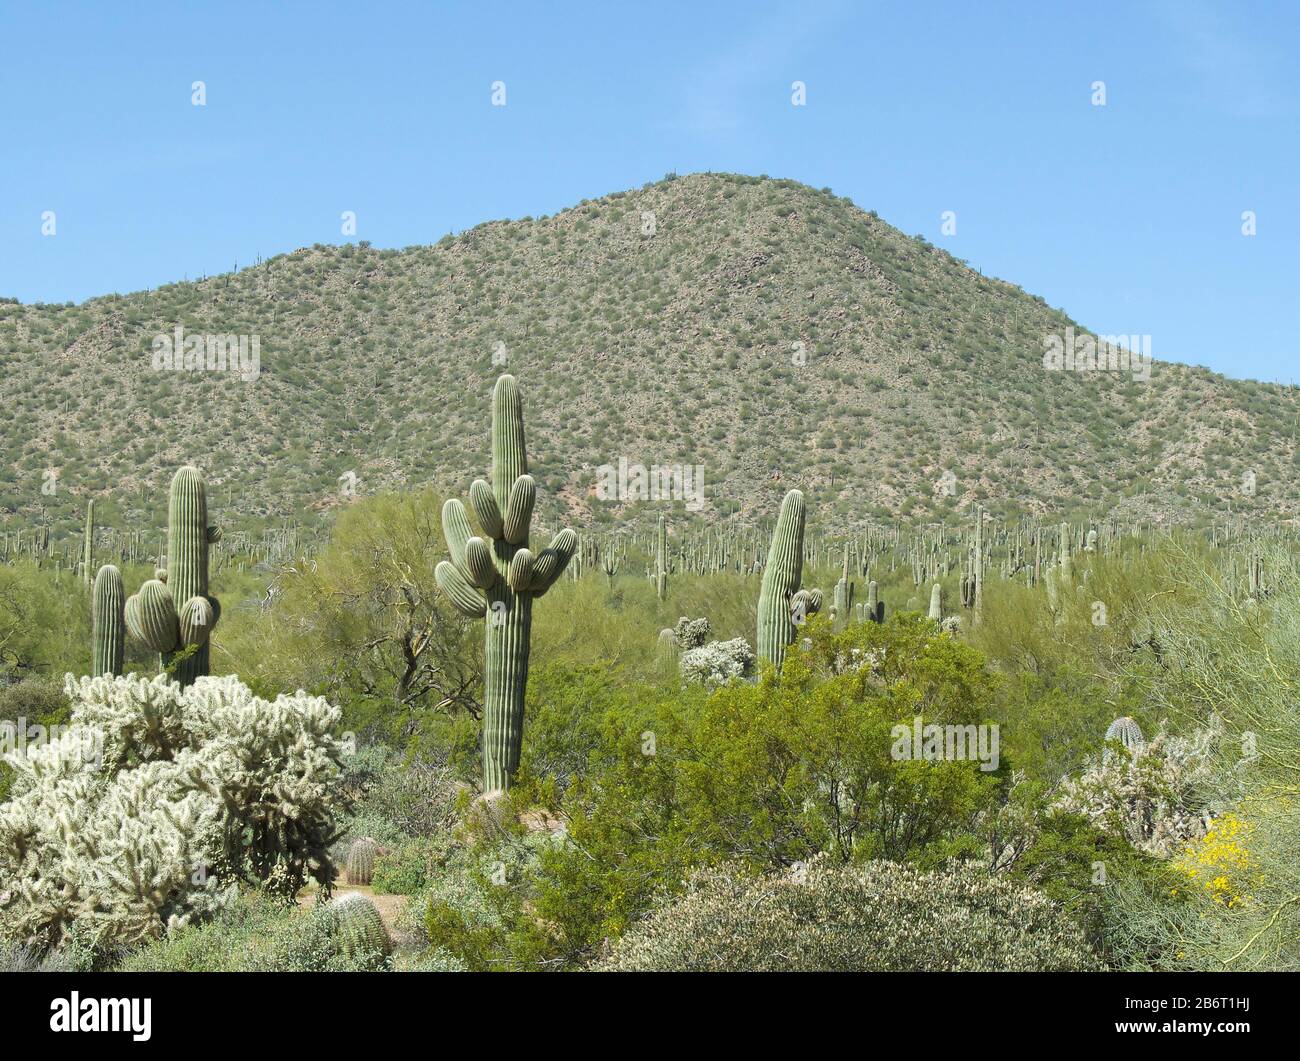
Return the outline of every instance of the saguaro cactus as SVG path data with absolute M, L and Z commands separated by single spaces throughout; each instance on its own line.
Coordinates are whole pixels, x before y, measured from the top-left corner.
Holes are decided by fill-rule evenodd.
M 660 514 L 658 518 L 657 535 L 655 580 L 657 597 L 661 602 L 666 598 L 667 584 L 667 530 L 664 516 Z
M 183 687 L 209 672 L 210 636 L 221 614 L 218 600 L 208 594 L 208 546 L 221 538 L 218 528 L 207 524 L 206 493 L 200 470 L 187 465 L 176 472 L 169 493 L 167 568 L 157 572 L 159 577 L 145 582 L 137 593 L 126 601 L 125 620 L 132 636 L 160 655 L 161 666 L 166 670 L 180 651 L 194 647 L 175 662 L 175 678 Z
M 795 639 L 797 622 L 821 609 L 821 592 L 801 590 L 804 527 L 806 512 L 802 492 L 793 488 L 783 500 L 764 569 L 757 615 L 757 648 L 759 659 L 772 662 L 779 672 L 783 663 L 787 648 Z
M 491 484 L 480 478 L 470 486 L 470 499 L 484 536 L 473 535 L 465 506 L 458 499 L 447 500 L 442 512 L 443 530 L 452 560 L 439 562 L 434 573 L 440 589 L 457 609 L 471 618 L 485 618 L 485 677 L 482 749 L 485 792 L 507 789 L 517 768 L 522 738 L 530 646 L 532 605 L 561 575 L 577 547 L 577 534 L 567 528 L 556 534 L 547 548 L 535 555 L 527 548 L 537 486 L 527 472 L 522 405 L 514 376 L 502 375 L 495 385 L 492 402 Z
M 1104 738 L 1106 742 L 1119 741 L 1131 755 L 1137 753 L 1145 744 L 1144 738 L 1138 723 L 1130 717 L 1124 716 L 1113 721 L 1106 731 Z
M 94 577 L 91 572 L 93 561 L 93 544 L 95 528 L 95 499 L 90 499 L 87 504 L 87 511 L 84 534 L 83 545 L 82 579 L 89 585 Z
M 117 676 L 123 673 L 125 633 L 125 596 L 123 580 L 118 567 L 111 565 L 101 567 L 95 577 L 92 601 L 92 676 L 110 675 Z
M 834 608 L 836 629 L 841 630 L 847 625 L 852 614 L 854 595 L 854 585 L 849 578 L 849 548 L 847 543 L 844 547 L 841 577 L 834 589 Z
M 928 619 L 938 622 L 942 620 L 942 587 L 940 583 L 934 583 L 932 587 L 929 606 Z

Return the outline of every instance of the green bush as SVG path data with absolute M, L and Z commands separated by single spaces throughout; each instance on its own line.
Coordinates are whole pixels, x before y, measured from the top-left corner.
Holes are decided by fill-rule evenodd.
M 387 957 L 373 948 L 348 953 L 336 916 L 328 904 L 304 909 L 289 907 L 264 893 L 250 891 L 243 893 L 210 921 L 178 929 L 128 955 L 118 967 L 123 971 L 164 972 L 297 972 L 376 971 L 387 967 Z
M 683 896 L 656 910 L 613 945 L 612 954 L 595 967 L 607 971 L 1073 971 L 1100 969 L 1081 932 L 1046 896 L 995 877 L 969 862 L 937 871 L 884 861 L 845 866 L 820 857 L 793 870 L 756 876 L 736 863 L 696 872 Z

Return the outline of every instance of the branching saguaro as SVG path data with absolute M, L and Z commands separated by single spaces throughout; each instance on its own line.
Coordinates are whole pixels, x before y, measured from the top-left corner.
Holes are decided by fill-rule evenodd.
M 465 506 L 457 499 L 447 500 L 441 515 L 451 560 L 439 562 L 434 573 L 440 589 L 463 615 L 485 619 L 484 706 L 481 744 L 485 793 L 507 789 L 519 764 L 530 648 L 532 605 L 561 575 L 577 547 L 577 534 L 566 528 L 555 535 L 548 547 L 535 556 L 527 547 L 537 485 L 527 471 L 522 405 L 514 376 L 502 375 L 494 387 L 492 404 L 491 483 L 479 478 L 472 483 L 469 497 L 483 535 L 474 535 Z
M 187 465 L 176 472 L 170 488 L 168 513 L 167 570 L 159 569 L 157 578 L 145 582 L 137 593 L 126 600 L 125 618 L 128 631 L 135 639 L 159 654 L 162 670 L 173 666 L 173 658 L 189 648 L 174 661 L 175 679 L 184 687 L 209 674 L 210 636 L 221 614 L 218 599 L 209 595 L 208 546 L 220 540 L 220 529 L 207 523 L 206 491 L 200 470 Z
M 803 492 L 792 488 L 783 500 L 764 569 L 757 615 L 757 652 L 760 660 L 769 661 L 780 671 L 788 647 L 794 640 L 798 626 L 806 617 L 820 611 L 823 595 L 817 590 L 801 590 L 804 530 L 806 511 Z

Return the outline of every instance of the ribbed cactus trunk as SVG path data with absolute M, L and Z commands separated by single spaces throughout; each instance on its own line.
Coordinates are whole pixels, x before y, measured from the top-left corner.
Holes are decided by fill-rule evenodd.
M 184 687 L 209 673 L 210 637 L 220 615 L 219 602 L 208 594 L 208 545 L 219 540 L 218 528 L 208 525 L 204 483 L 198 469 L 188 465 L 178 470 L 171 484 L 168 509 L 167 570 L 159 572 L 159 577 L 145 582 L 126 603 L 125 618 L 131 636 L 159 654 L 162 669 L 174 667 L 174 679 Z M 192 651 L 181 651 L 195 645 Z
M 664 516 L 660 514 L 658 518 L 656 556 L 656 591 L 657 599 L 661 601 L 666 600 L 667 582 L 667 530 Z
M 84 534 L 83 547 L 83 570 L 82 579 L 89 586 L 95 576 L 92 575 L 94 535 L 95 531 L 95 501 L 91 498 L 87 504 L 87 511 Z
M 95 576 L 92 603 L 92 676 L 110 675 L 114 676 L 123 674 L 125 636 L 125 594 L 123 581 L 119 569 L 112 565 L 104 565 Z
M 530 652 L 532 602 L 552 586 L 572 557 L 579 541 L 571 529 L 561 530 L 537 557 L 527 547 L 536 491 L 534 480 L 528 475 L 521 401 L 514 377 L 506 375 L 499 378 L 492 394 L 491 485 L 479 478 L 471 486 L 470 497 L 484 537 L 473 535 L 465 505 L 452 498 L 443 507 L 443 529 L 452 559 L 438 563 L 435 573 L 439 588 L 464 615 L 485 620 L 485 664 L 482 733 L 483 785 L 485 793 L 507 789 L 519 765 Z
M 939 583 L 935 583 L 932 587 L 930 599 L 928 618 L 937 622 L 942 620 L 942 588 Z
M 779 671 L 784 661 L 787 648 L 797 634 L 790 607 L 800 587 L 802 574 L 804 529 L 806 512 L 803 494 L 794 488 L 783 499 L 764 569 L 757 615 L 757 653 L 760 660 L 770 661 Z
M 203 480 L 196 468 L 181 468 L 174 477 L 169 497 L 168 556 L 168 585 L 174 600 L 181 602 L 181 626 L 185 625 L 187 603 L 196 598 L 206 600 L 208 596 L 208 549 L 206 497 Z M 202 630 L 201 642 L 193 653 L 177 662 L 175 676 L 180 685 L 189 686 L 197 677 L 209 674 L 210 647 L 208 637 L 210 630 Z M 207 616 L 202 605 L 190 605 L 190 613 L 199 626 L 207 625 Z
M 973 597 L 973 623 L 978 624 L 983 620 L 983 579 L 984 557 L 984 540 L 983 536 L 984 510 L 977 505 L 974 544 Z

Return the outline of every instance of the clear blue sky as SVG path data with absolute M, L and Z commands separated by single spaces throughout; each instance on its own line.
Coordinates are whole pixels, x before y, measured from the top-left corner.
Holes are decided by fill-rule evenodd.
M 1300 3 L 1134 2 L 1106 3 L 831 2 L 479 3 L 32 3 L 3 0 L 0 16 L 0 296 L 59 302 L 212 274 L 316 242 L 341 242 L 340 213 L 356 211 L 359 238 L 385 248 L 428 242 L 488 219 L 552 213 L 575 202 L 659 179 L 667 170 L 760 172 L 829 187 L 911 234 L 922 234 L 987 272 L 1020 284 L 1100 333 L 1150 333 L 1155 357 L 1200 363 L 1236 376 L 1300 381 L 1300 342 L 1294 320 L 1300 301 Z M 807 106 L 790 106 L 792 81 L 807 83 Z M 507 106 L 491 106 L 491 82 L 505 81 Z M 1242 236 L 1242 211 L 1256 211 L 1258 235 Z M 193 81 L 206 82 L 207 106 L 191 105 Z M 1092 82 L 1105 81 L 1107 106 L 1092 106 Z M 956 211 L 957 234 L 941 235 L 941 214 Z M 45 210 L 56 212 L 57 236 L 40 234 Z

